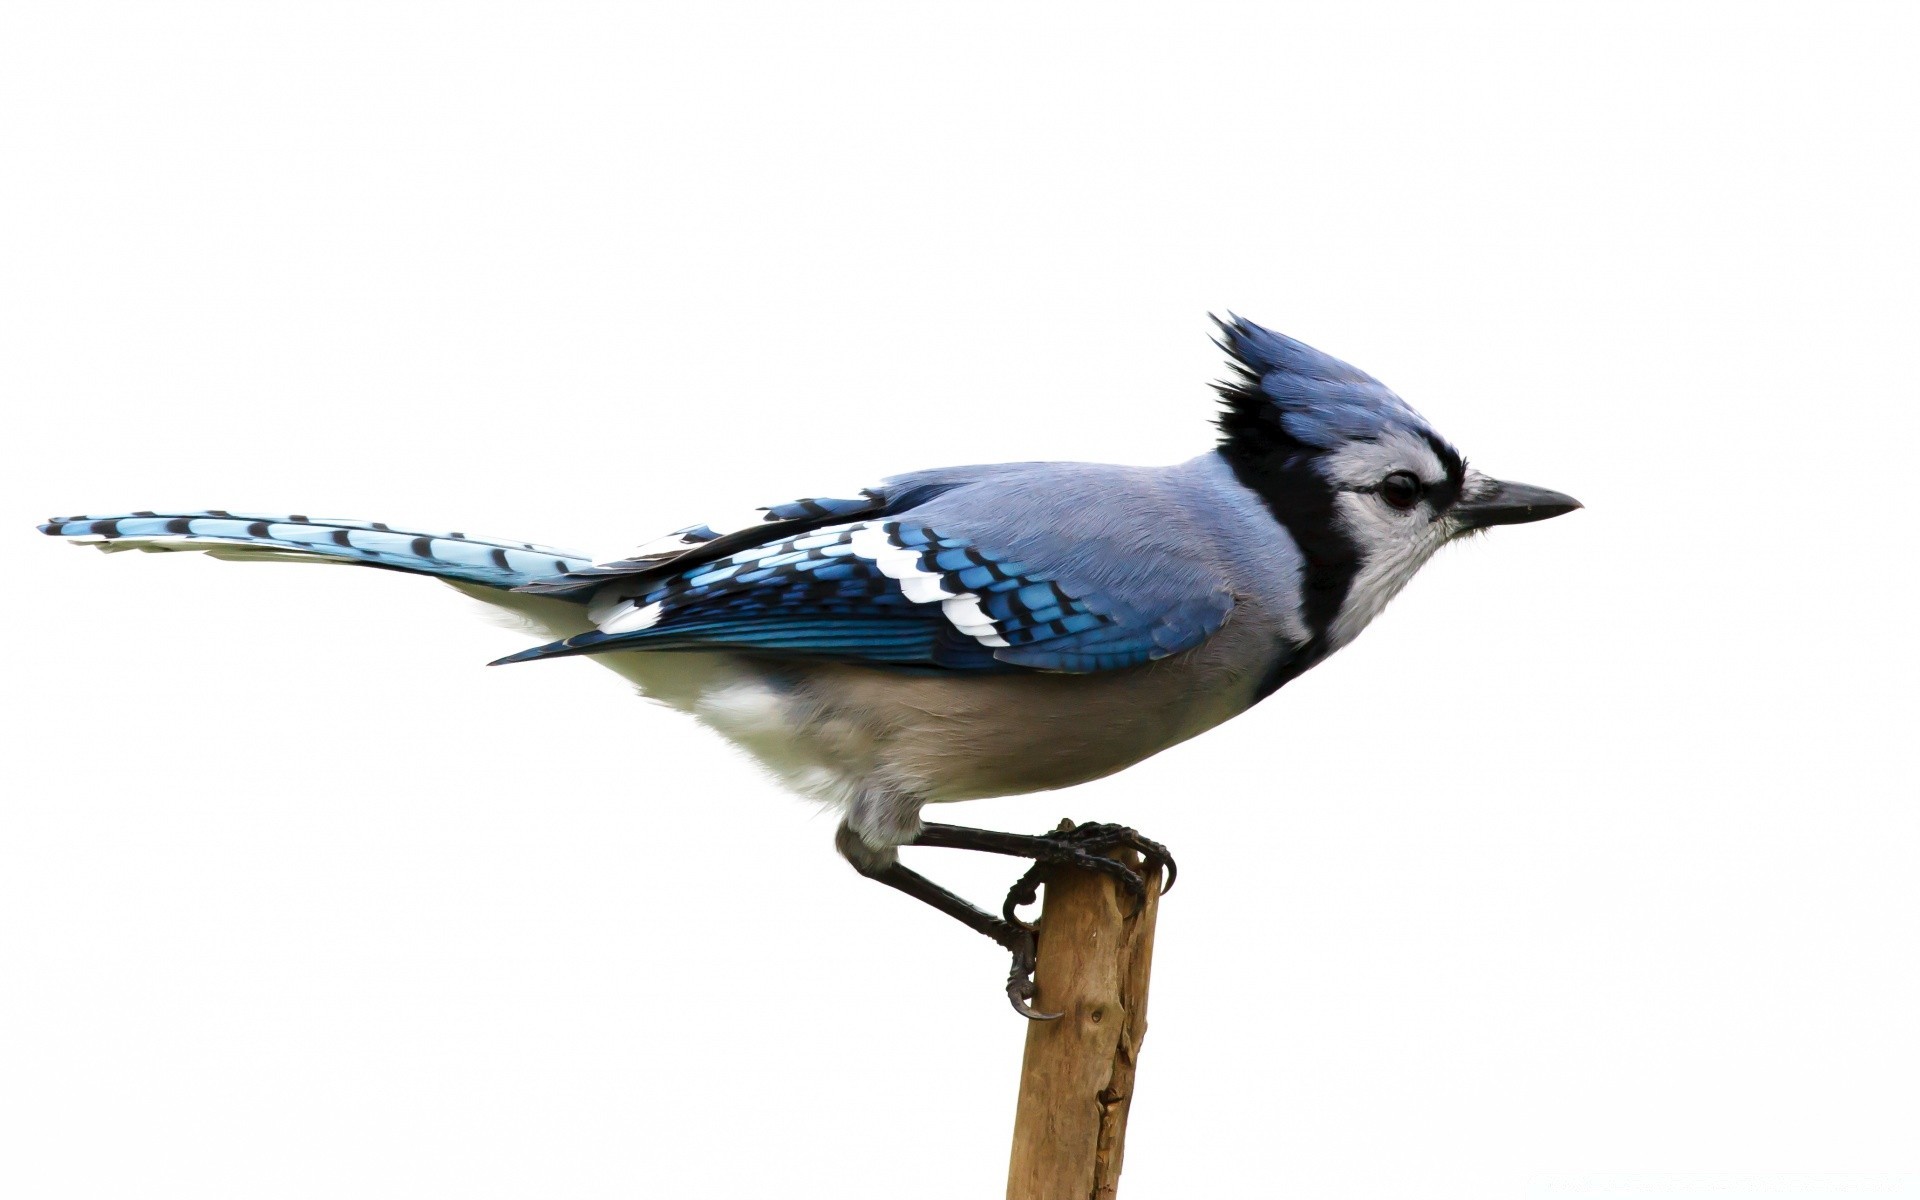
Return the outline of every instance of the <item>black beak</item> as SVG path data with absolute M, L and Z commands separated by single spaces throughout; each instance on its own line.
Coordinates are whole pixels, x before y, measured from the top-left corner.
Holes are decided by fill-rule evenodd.
M 1458 500 L 1448 512 L 1459 525 L 1462 532 L 1498 525 L 1526 523 L 1552 518 L 1583 507 L 1580 502 L 1568 495 L 1535 486 L 1494 480 L 1492 490 L 1479 498 Z

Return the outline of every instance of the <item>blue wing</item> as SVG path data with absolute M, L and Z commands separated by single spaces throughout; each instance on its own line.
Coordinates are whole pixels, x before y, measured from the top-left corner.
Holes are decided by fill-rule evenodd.
M 885 488 L 866 490 L 859 498 L 806 498 L 760 509 L 762 519 L 744 528 L 721 533 L 706 525 L 688 526 L 641 548 L 634 557 L 603 564 L 579 563 L 550 576 L 522 584 L 514 590 L 572 600 L 586 599 L 611 579 L 630 587 L 641 579 L 664 580 L 691 567 L 840 521 L 889 513 L 927 499 L 937 488 Z
M 909 479 L 889 493 L 926 499 L 897 517 L 829 524 L 699 560 L 642 560 L 569 576 L 576 591 L 591 580 L 590 611 L 599 629 L 499 660 L 507 662 L 618 650 L 732 650 L 952 670 L 1094 672 L 1134 666 L 1197 646 L 1222 626 L 1232 607 L 1231 592 L 1184 555 L 1141 544 L 1126 561 L 1103 561 L 1107 580 L 1087 578 L 1087 541 L 1074 536 L 1090 517 L 1086 505 L 1059 510 L 1049 501 L 1024 503 L 985 480 Z M 1000 541 L 980 534 L 1026 510 Z

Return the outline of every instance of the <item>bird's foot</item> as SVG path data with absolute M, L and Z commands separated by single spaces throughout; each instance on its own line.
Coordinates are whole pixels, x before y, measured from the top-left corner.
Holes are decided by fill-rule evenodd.
M 1109 857 L 1105 852 L 1124 848 L 1138 853 L 1146 870 L 1166 869 L 1166 880 L 1161 892 L 1171 891 L 1178 869 L 1167 848 L 1130 828 L 1108 823 L 1087 822 L 1076 825 L 1064 819 L 1059 828 L 1040 837 L 1041 844 L 1032 851 L 1033 865 L 1010 889 L 1002 906 L 1002 917 L 1010 925 L 1031 931 L 1034 927 L 1018 918 L 1017 908 L 1036 902 L 1046 867 L 1067 866 L 1103 873 L 1116 880 L 1133 899 L 1135 913 L 1145 903 L 1146 891 L 1142 873 L 1124 861 Z
M 1037 900 L 1045 868 L 1065 866 L 1109 875 L 1134 898 L 1137 912 L 1147 895 L 1143 872 L 1127 861 L 1106 857 L 1106 852 L 1123 848 L 1138 854 L 1146 871 L 1166 870 L 1166 889 L 1171 887 L 1177 869 L 1166 848 L 1122 825 L 1063 822 L 1054 832 L 1036 836 L 925 822 L 912 845 L 1002 854 L 1031 860 L 1033 865 L 1011 888 L 998 918 L 896 861 L 877 863 L 847 851 L 857 837 L 844 823 L 839 834 L 843 852 L 862 873 L 917 898 L 993 939 L 1013 956 L 1005 991 L 1014 1009 L 1027 1019 L 1050 1020 L 1060 1015 L 1035 1010 L 1038 928 L 1019 919 L 1016 909 Z
M 996 936 L 996 940 L 1010 951 L 1012 959 L 1006 986 L 1006 993 L 1014 1011 L 1031 1020 L 1046 1021 L 1058 1019 L 1062 1014 L 1042 1012 L 1033 1007 L 1032 1002 L 1038 993 L 1034 975 L 1037 964 L 1036 931 L 1023 923 L 1013 922 L 1007 926 L 1005 932 Z

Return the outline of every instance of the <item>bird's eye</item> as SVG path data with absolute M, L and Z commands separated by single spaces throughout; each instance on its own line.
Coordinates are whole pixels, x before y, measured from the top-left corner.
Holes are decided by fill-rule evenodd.
M 1422 490 L 1421 482 L 1412 472 L 1397 471 L 1388 475 L 1379 486 L 1379 493 L 1390 506 L 1399 510 L 1410 510 L 1418 503 Z

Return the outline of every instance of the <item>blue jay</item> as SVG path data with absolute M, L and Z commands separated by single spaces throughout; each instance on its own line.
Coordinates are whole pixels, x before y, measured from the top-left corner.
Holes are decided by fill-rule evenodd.
M 1220 385 L 1219 444 L 1195 459 L 1160 467 L 1035 462 L 934 469 L 896 476 L 849 498 L 810 498 L 770 507 L 744 529 L 689 526 L 612 563 L 518 541 L 400 530 L 381 523 L 209 511 L 53 519 L 42 531 L 109 550 L 200 550 L 225 558 L 333 560 L 434 576 L 533 621 L 555 640 L 499 660 L 507 664 L 587 654 L 741 746 L 792 789 L 838 808 L 837 848 L 858 872 L 921 899 L 1013 952 L 1007 993 L 1016 1010 L 1032 1017 L 1034 931 L 1015 911 L 1034 897 L 1032 870 L 992 915 L 899 863 L 896 849 L 910 844 L 972 849 L 1109 872 L 1139 897 L 1139 877 L 1103 852 L 1124 845 L 1172 869 L 1164 849 L 1124 827 L 1095 824 L 1035 837 L 926 822 L 925 805 L 1066 787 L 1118 771 L 1238 715 L 1351 641 L 1445 542 L 1491 526 L 1543 520 L 1581 507 L 1571 496 L 1482 475 L 1395 394 L 1367 374 L 1289 338 L 1236 317 L 1216 324 L 1234 374 Z

